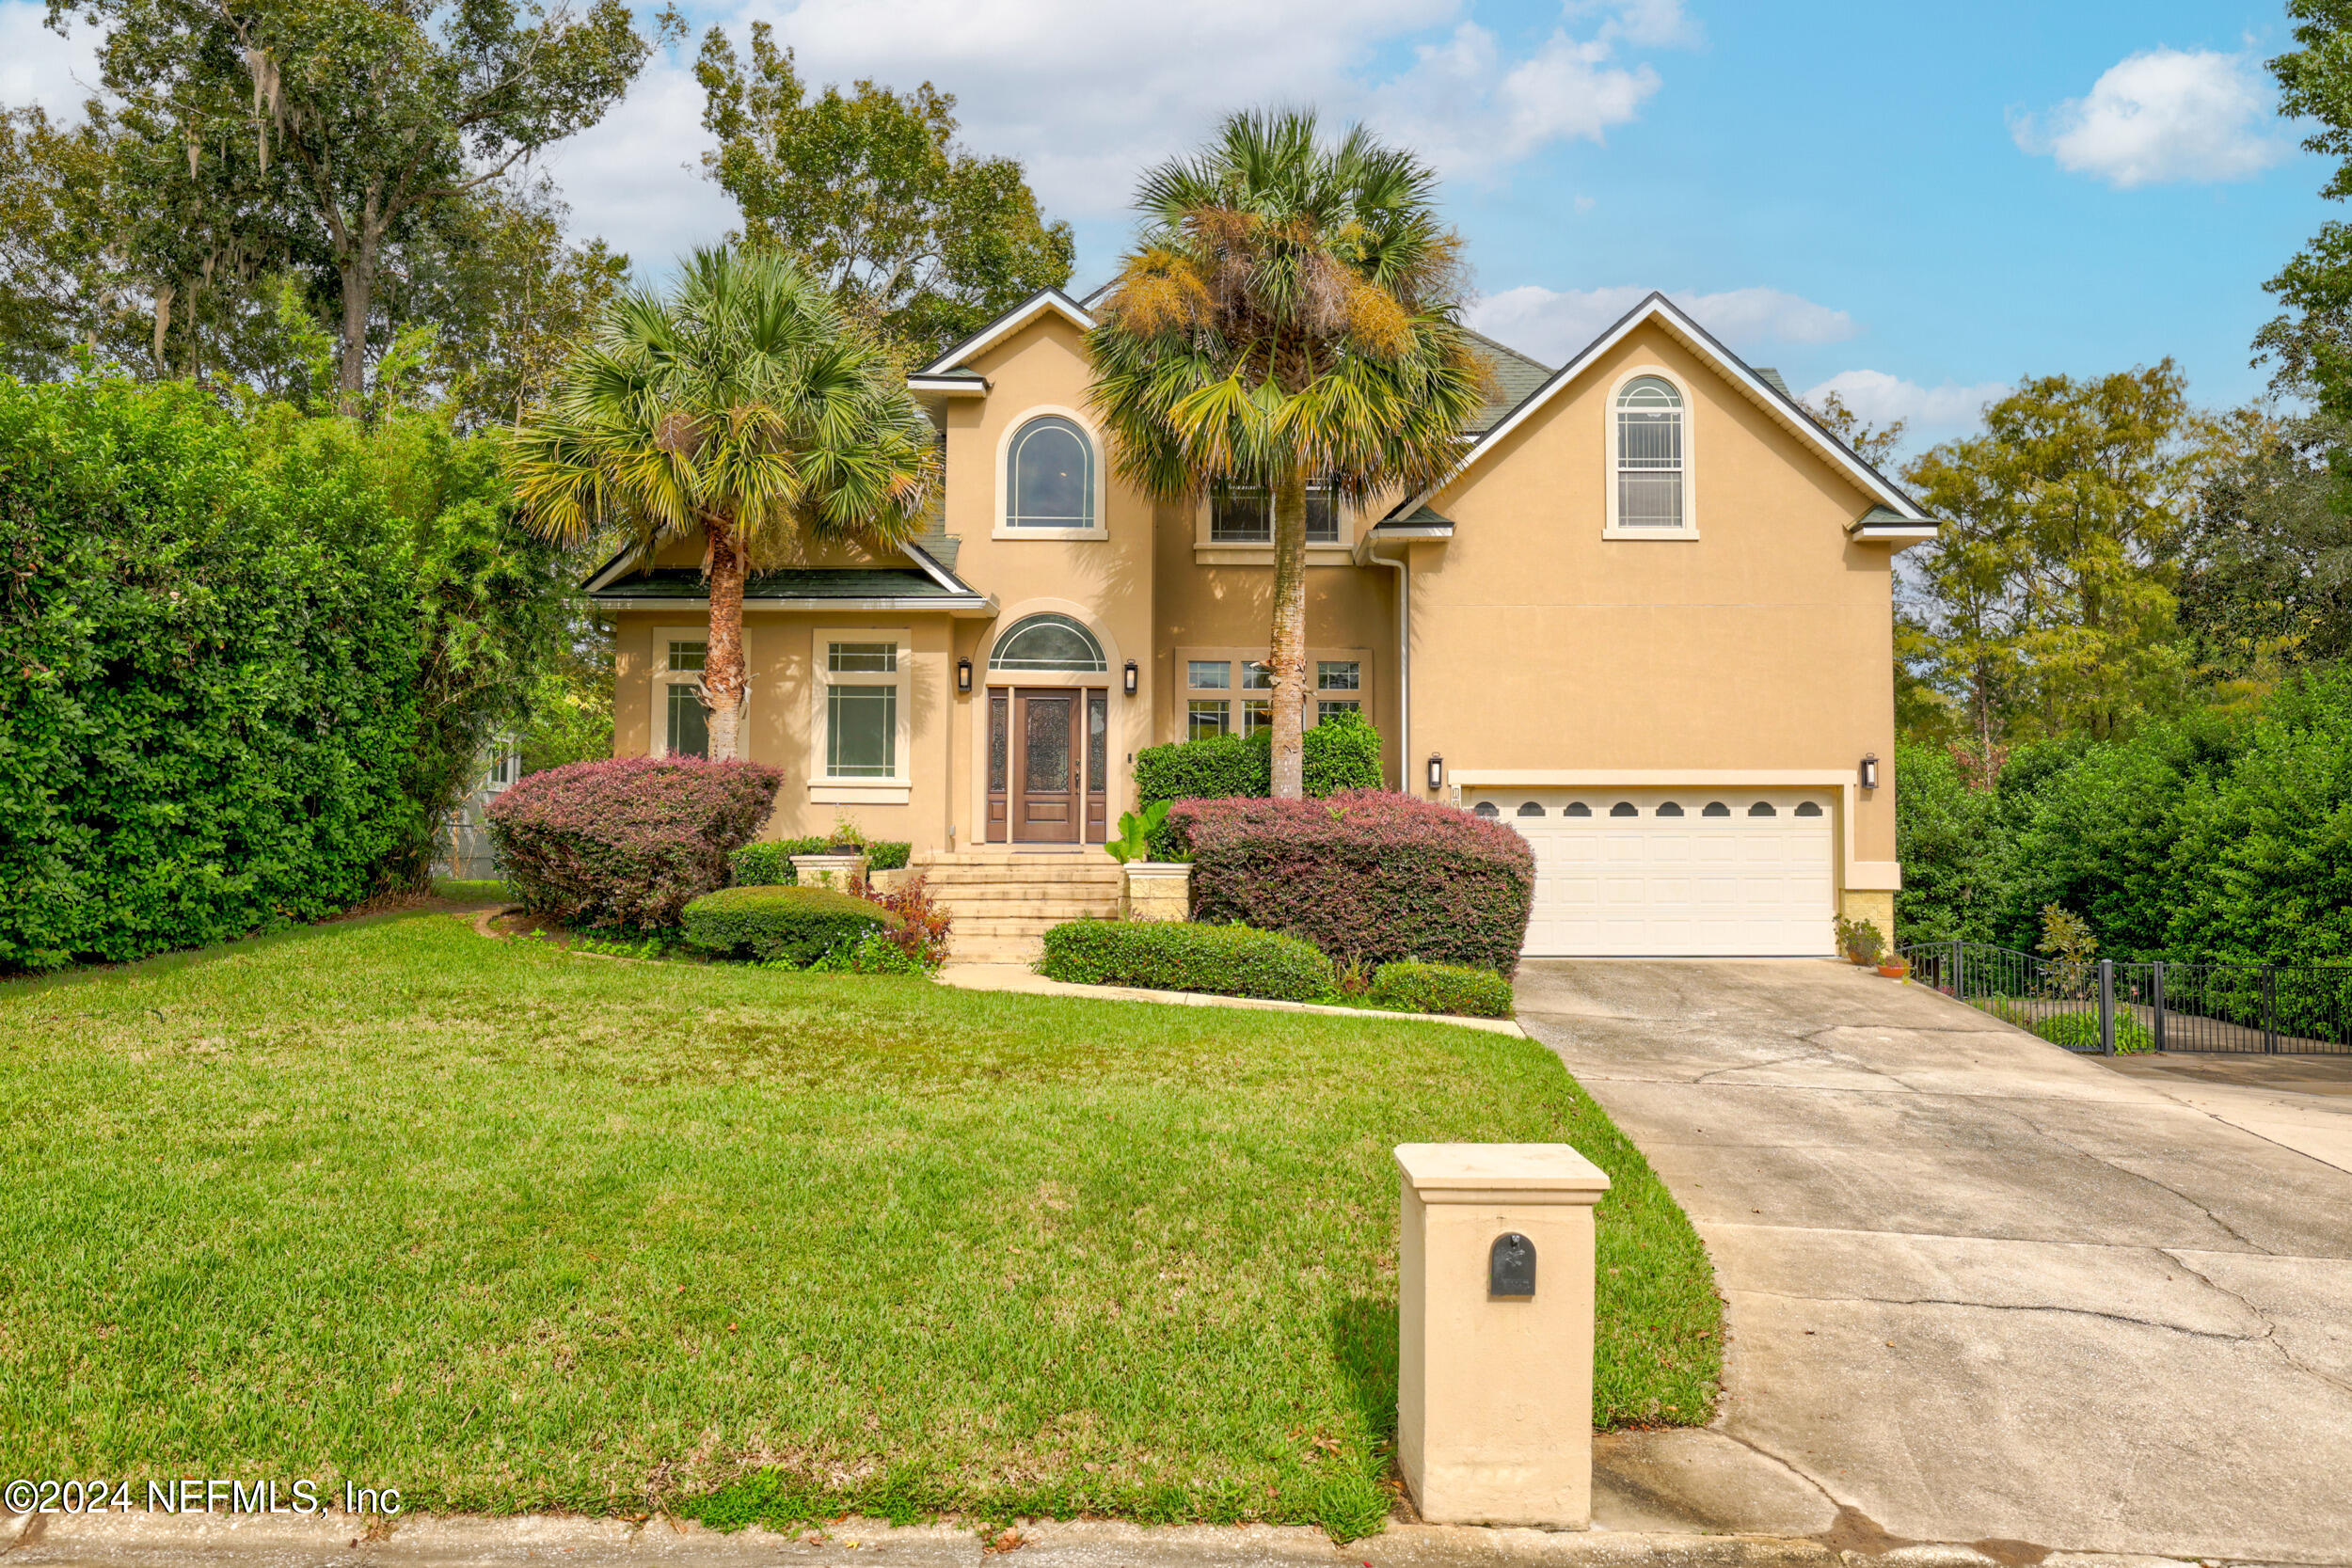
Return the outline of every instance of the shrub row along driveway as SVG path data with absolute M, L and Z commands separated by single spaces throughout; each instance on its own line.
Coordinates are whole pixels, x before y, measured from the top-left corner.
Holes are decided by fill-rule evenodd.
M 2162 1084 L 2075 1058 L 1940 995 L 1826 962 L 1532 962 L 1518 981 L 1520 1015 L 1643 1149 L 1701 1229 L 1729 1304 L 1723 1433 L 1766 1456 L 1742 1488 L 1715 1489 L 1705 1457 L 1669 1455 L 1645 1479 L 1709 1524 L 1820 1530 L 1845 1506 L 1899 1538 L 2020 1541 L 2056 1549 L 2186 1553 L 2332 1564 L 2352 1559 L 2352 1173 L 2185 1104 Z M 1777 1496 L 1774 1518 L 1740 1512 Z

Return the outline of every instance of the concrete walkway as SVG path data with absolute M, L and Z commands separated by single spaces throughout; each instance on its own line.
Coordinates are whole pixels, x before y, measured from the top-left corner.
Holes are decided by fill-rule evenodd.
M 2035 1549 L 2352 1563 L 2352 1175 L 2327 1157 L 2342 1150 L 2334 1100 L 2123 1071 L 2069 1054 L 1949 999 L 1832 962 L 1531 962 L 1518 979 L 1520 1022 L 1552 1048 L 1645 1152 L 1701 1229 L 1730 1307 L 1726 1400 L 1713 1433 L 1633 1437 L 1599 1456 L 1601 1488 L 1624 1528 L 1644 1528 L 1629 1513 L 1723 1528 L 1883 1541 L 1979 1542 L 2028 1562 Z

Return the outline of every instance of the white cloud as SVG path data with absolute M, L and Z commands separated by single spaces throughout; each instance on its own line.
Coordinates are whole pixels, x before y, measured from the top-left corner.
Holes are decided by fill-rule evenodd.
M 600 124 L 554 147 L 537 165 L 551 175 L 573 211 L 571 230 L 578 237 L 600 236 L 647 274 L 666 274 L 674 261 L 697 245 L 717 243 L 739 219 L 732 199 L 700 173 L 699 156 L 710 141 L 699 123 L 705 94 L 684 60 L 657 53 L 625 99 Z
M 95 90 L 99 72 L 94 52 L 98 30 L 76 20 L 70 37 L 62 38 L 44 25 L 45 5 L 39 0 L 0 0 L 0 103 L 13 107 L 37 103 L 54 117 L 78 119 L 82 103 Z
M 2272 134 L 2272 103 L 2255 62 L 2246 55 L 2160 48 L 2129 56 L 2101 75 L 2087 97 L 2060 103 L 2044 117 L 2014 116 L 2010 127 L 2017 145 L 2030 154 L 2049 154 L 2067 171 L 2093 176 L 2122 189 L 2176 182 L 2206 182 L 2248 180 L 2289 154 L 2289 144 Z
M 1504 291 L 1480 301 L 1470 313 L 1473 327 L 1555 366 L 1565 361 L 1645 298 L 1650 291 L 1639 286 L 1607 287 L 1582 291 L 1556 291 L 1531 285 Z M 1698 322 L 1742 355 L 1771 343 L 1816 344 L 1846 341 L 1857 331 L 1849 314 L 1772 288 L 1751 287 L 1708 293 L 1671 293 L 1671 297 Z
M 1801 394 L 1809 404 L 1833 391 L 1857 415 L 1871 425 L 1882 427 L 1899 419 L 1909 422 L 1904 444 L 1911 448 L 1975 429 L 1986 404 L 2009 395 L 2012 388 L 2001 381 L 1964 385 L 1948 382 L 1931 388 L 1874 369 L 1842 371 Z
M 727 24 L 737 32 L 754 17 L 774 22 L 811 81 L 846 81 L 867 75 L 902 90 L 927 79 L 956 94 L 968 145 L 1021 158 L 1049 211 L 1080 219 L 1123 214 L 1142 168 L 1193 146 L 1226 112 L 1242 105 L 1315 104 L 1332 123 L 1362 118 L 1388 135 L 1419 147 L 1447 174 L 1481 176 L 1564 139 L 1593 139 L 1632 118 L 1660 83 L 1655 70 L 1622 54 L 1649 46 L 1680 8 L 1653 0 L 1623 0 L 1601 20 L 1558 29 L 1528 49 L 1512 49 L 1462 13 L 1461 0 L 1197 0 L 1182 6 L 1103 6 L 1096 0 L 753 0 Z M 1402 45 L 1411 49 L 1403 71 L 1383 75 L 1376 57 Z
M 1703 33 L 1698 24 L 1684 12 L 1681 0 L 1615 0 L 1612 4 L 1595 5 L 1589 3 L 1565 7 L 1570 14 L 1601 10 L 1610 14 L 1603 31 L 1638 46 L 1661 47 L 1692 47 L 1703 41 Z

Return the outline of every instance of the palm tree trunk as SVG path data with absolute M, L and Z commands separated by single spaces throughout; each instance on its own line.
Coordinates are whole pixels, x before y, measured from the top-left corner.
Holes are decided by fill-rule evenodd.
M 1305 697 L 1306 543 L 1305 476 L 1295 473 L 1275 486 L 1273 495 L 1274 574 L 1270 662 L 1273 673 L 1271 744 L 1271 794 L 1277 799 L 1295 800 L 1303 797 L 1303 705 Z
M 746 562 L 729 518 L 706 518 L 708 551 L 707 571 L 709 607 L 708 639 L 703 679 L 703 697 L 708 711 L 707 730 L 711 761 L 737 759 L 742 702 L 747 684 L 742 628 Z

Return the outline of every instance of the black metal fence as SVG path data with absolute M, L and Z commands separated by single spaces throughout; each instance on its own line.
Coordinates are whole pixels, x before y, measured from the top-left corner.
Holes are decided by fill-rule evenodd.
M 1910 962 L 1914 978 L 2073 1051 L 2109 1053 L 2156 1051 L 2217 1053 L 2352 1054 L 2352 965 L 2276 965 L 2056 960 L 1988 944 L 1944 942 L 1908 945 L 1898 951 Z

